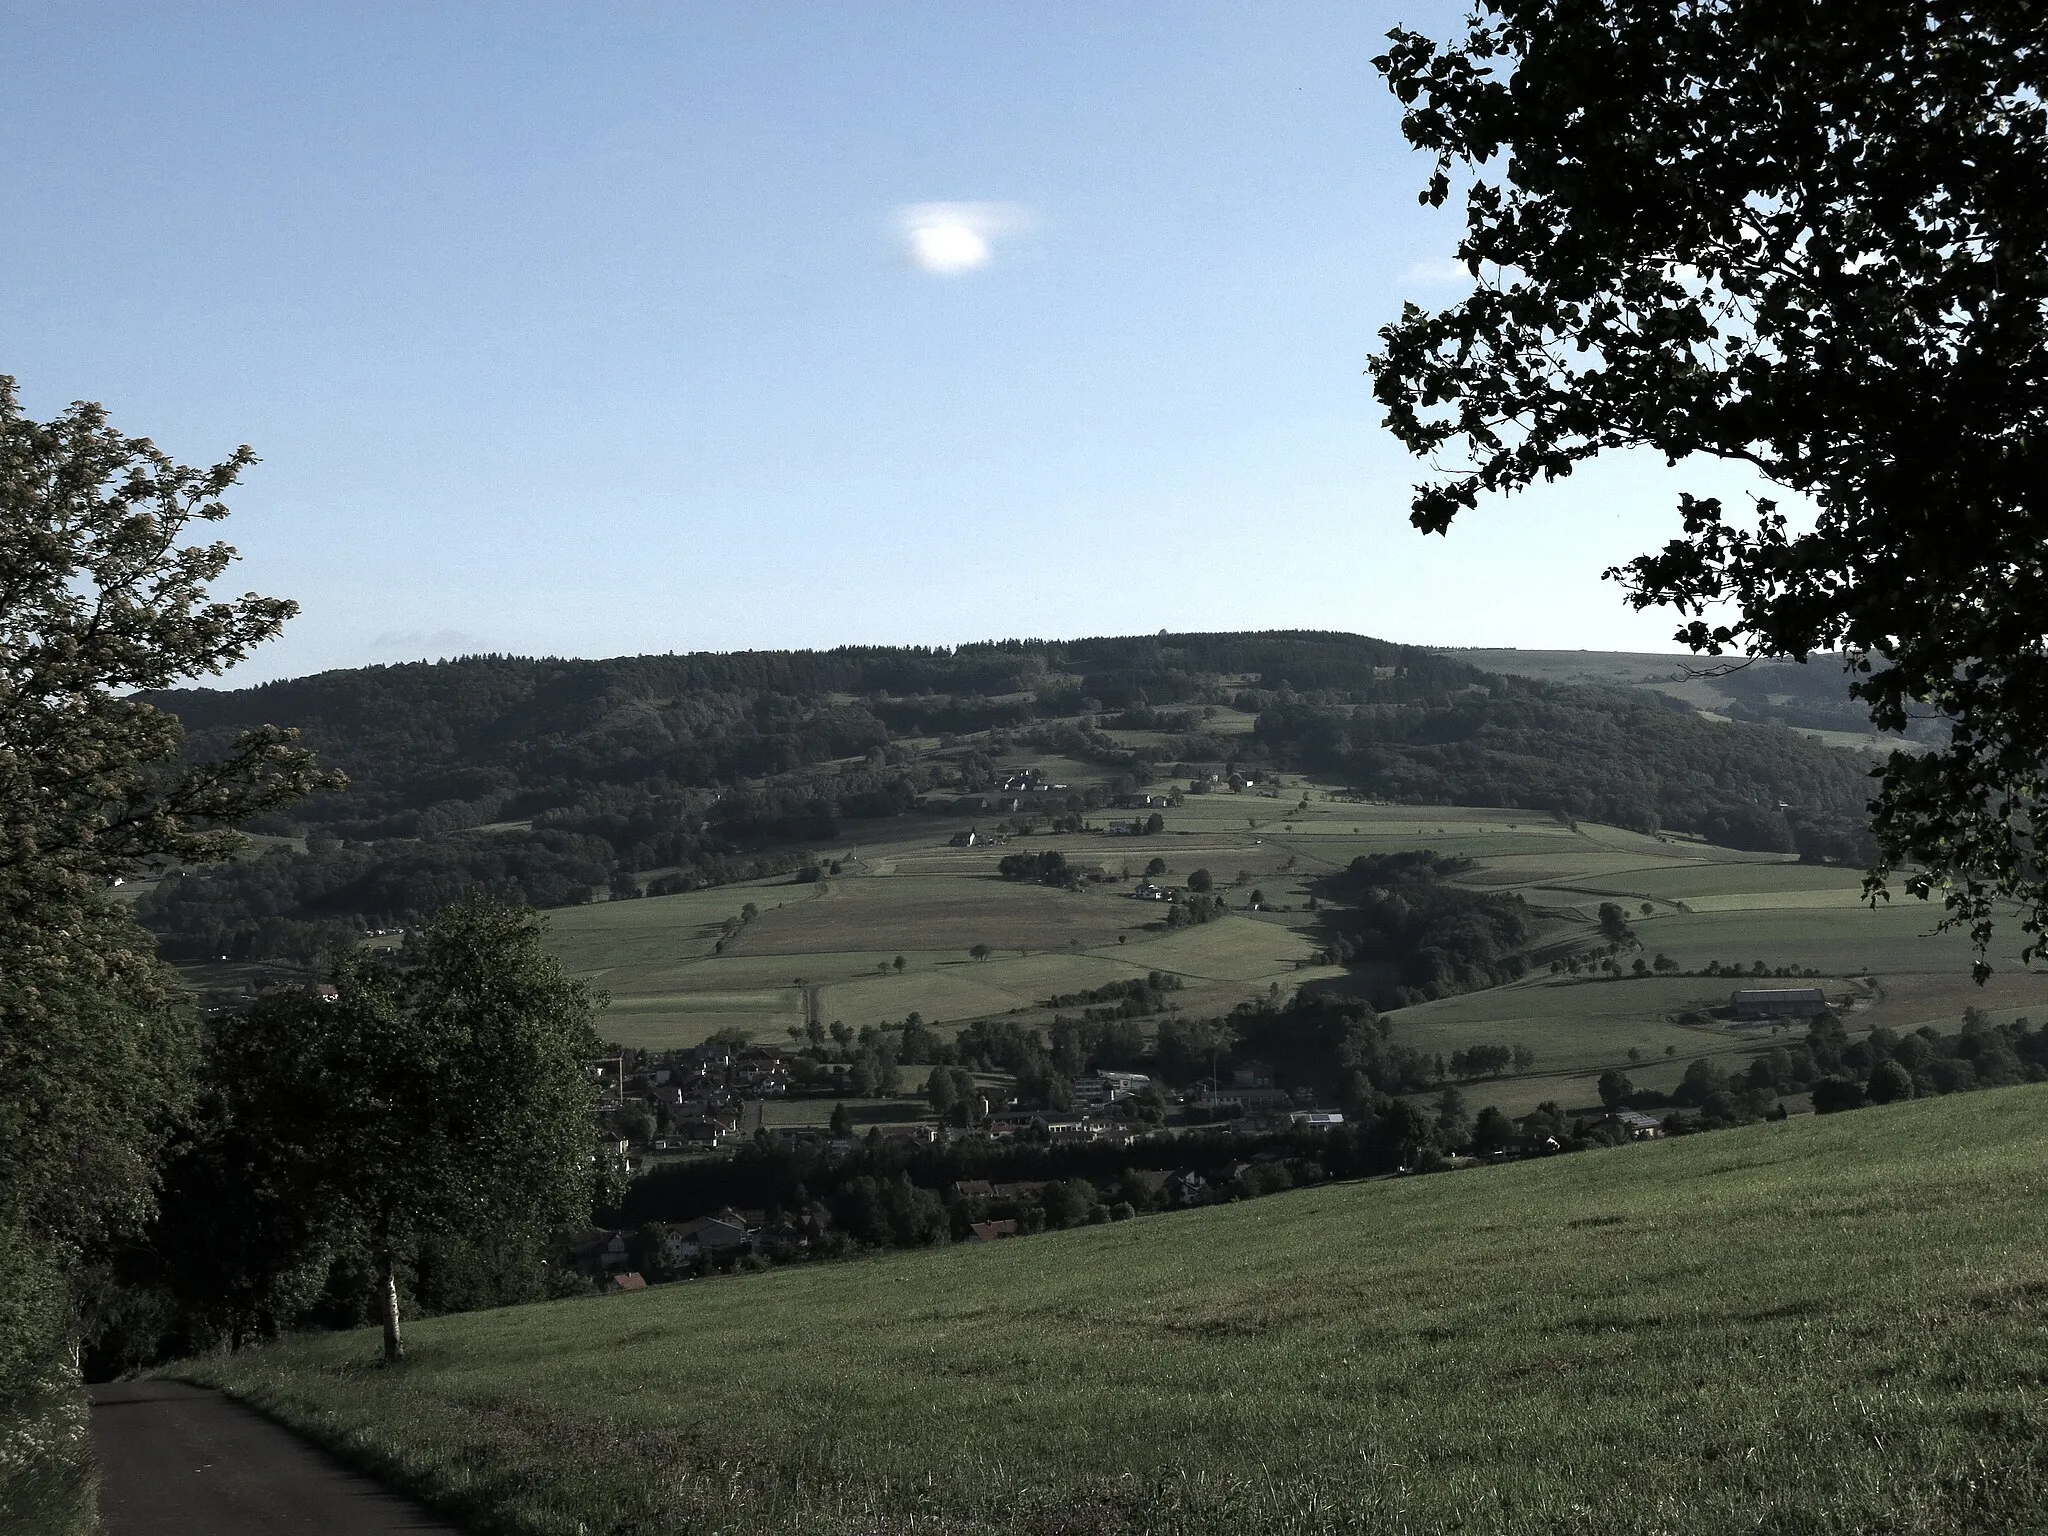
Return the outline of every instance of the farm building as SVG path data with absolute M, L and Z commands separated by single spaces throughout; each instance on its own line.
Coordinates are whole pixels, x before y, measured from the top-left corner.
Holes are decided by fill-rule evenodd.
M 1099 1105 L 1117 1102 L 1130 1095 L 1141 1091 L 1150 1085 L 1151 1079 L 1143 1074 L 1113 1071 L 1104 1071 L 1076 1079 L 1074 1089 L 1077 1100 L 1085 1104 Z
M 1730 1008 L 1737 1019 L 1763 1019 L 1777 1017 L 1815 1017 L 1827 1011 L 1827 1002 L 1822 988 L 1736 989 L 1731 996 Z

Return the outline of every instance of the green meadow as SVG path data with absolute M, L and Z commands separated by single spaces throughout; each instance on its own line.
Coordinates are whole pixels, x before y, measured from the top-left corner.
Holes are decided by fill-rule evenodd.
M 1339 798 L 1326 786 L 1295 780 L 1275 800 L 1254 794 L 1189 796 L 1159 836 L 1029 835 L 1000 846 L 947 847 L 955 822 L 902 817 L 832 851 L 842 871 L 810 885 L 786 880 L 575 908 L 552 914 L 553 944 L 572 968 L 612 995 L 605 1031 L 622 1044 L 657 1048 L 691 1044 L 730 1027 L 772 1042 L 812 1018 L 860 1027 L 919 1015 L 941 1029 L 996 1016 L 1049 1024 L 1048 999 L 1159 969 L 1183 980 L 1173 1002 L 1187 1015 L 1220 1015 L 1242 1001 L 1311 986 L 1356 986 L 1358 978 L 1312 959 L 1324 940 L 1307 902 L 1357 855 L 1427 847 L 1472 858 L 1465 884 L 1523 895 L 1535 917 L 1537 969 L 1524 982 L 1396 1011 L 1396 1040 L 1443 1056 L 1476 1044 L 1522 1045 L 1536 1054 L 1532 1072 L 1467 1085 L 1467 1099 L 1518 1114 L 1551 1100 L 1575 1110 L 1595 1105 L 1598 1074 L 1618 1067 L 1640 1087 L 1669 1091 L 1692 1059 L 1710 1055 L 1732 1069 L 1789 1036 L 1705 1019 L 1742 982 L 1724 975 L 1607 979 L 1550 975 L 1548 960 L 1595 949 L 1600 904 L 1623 905 L 1647 959 L 1667 954 L 1683 972 L 1719 967 L 1816 970 L 1852 1028 L 1954 1028 L 1967 1005 L 2006 1017 L 2048 1014 L 2048 980 L 2002 953 L 1988 989 L 1970 983 L 1966 939 L 1933 932 L 1935 910 L 1904 897 L 1873 911 L 1861 901 L 1861 872 L 1512 810 L 1367 804 Z M 995 869 L 1004 852 L 1046 850 L 1137 877 L 1156 856 L 1176 883 L 1205 868 L 1240 910 L 1254 889 L 1276 908 L 1169 932 L 1162 911 L 1114 884 L 1072 893 L 1003 881 Z M 722 924 L 750 901 L 760 914 L 718 949 Z
M 373 1332 L 310 1335 L 185 1366 L 483 1530 L 616 1536 L 674 1533 L 1145 1533 L 1980 1532 L 2038 1530 L 2047 1501 L 2048 1087 L 2022 1087 L 1431 1177 L 1362 1182 L 1014 1241 L 904 1253 L 416 1323 L 404 1365 L 381 1367 Z

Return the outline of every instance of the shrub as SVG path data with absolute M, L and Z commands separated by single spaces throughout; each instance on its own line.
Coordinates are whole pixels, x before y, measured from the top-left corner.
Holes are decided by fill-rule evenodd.
M 1897 1062 L 1888 1060 L 1879 1064 L 1872 1074 L 1865 1091 L 1869 1103 L 1884 1104 L 1911 1099 L 1915 1090 L 1911 1074 Z
M 1852 1080 L 1833 1077 L 1824 1077 L 1814 1082 L 1811 1091 L 1815 1114 L 1825 1114 L 1863 1108 L 1867 1102 L 1863 1086 Z

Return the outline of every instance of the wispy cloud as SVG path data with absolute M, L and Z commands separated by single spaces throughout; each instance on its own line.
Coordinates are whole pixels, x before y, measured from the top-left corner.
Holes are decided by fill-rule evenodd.
M 1409 266 L 1403 275 L 1403 282 L 1432 285 L 1450 285 L 1471 282 L 1471 274 L 1463 262 L 1451 257 L 1438 257 L 1417 262 Z
M 383 653 L 398 653 L 410 656 L 444 656 L 470 653 L 478 649 L 477 638 L 466 632 L 443 629 L 439 630 L 398 630 L 379 633 L 371 642 L 372 648 Z
M 905 205 L 896 210 L 894 220 L 906 259 L 920 270 L 942 276 L 960 276 L 986 266 L 993 259 L 996 241 L 1028 231 L 1035 222 L 1029 210 L 1018 204 L 1002 202 L 931 202 Z

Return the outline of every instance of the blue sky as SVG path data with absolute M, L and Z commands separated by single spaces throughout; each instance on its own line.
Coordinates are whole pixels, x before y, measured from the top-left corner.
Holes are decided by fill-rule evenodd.
M 250 442 L 264 458 L 234 500 L 239 585 L 298 598 L 303 616 L 233 681 L 475 650 L 577 655 L 1265 627 L 1344 628 L 1417 643 L 1670 649 L 1668 618 L 1629 615 L 1598 571 L 1665 538 L 1677 487 L 1731 483 L 1623 461 L 1470 518 L 1443 541 L 1406 527 L 1410 463 L 1380 429 L 1363 370 L 1377 329 L 1408 299 L 1441 304 L 1457 217 L 1415 205 L 1426 165 L 1406 149 L 1370 59 L 1395 21 L 1446 35 L 1461 7 L 1449 4 L 756 4 L 119 7 L 7 3 L 0 33 L 0 359 L 38 415 L 87 397 L 192 463 Z

